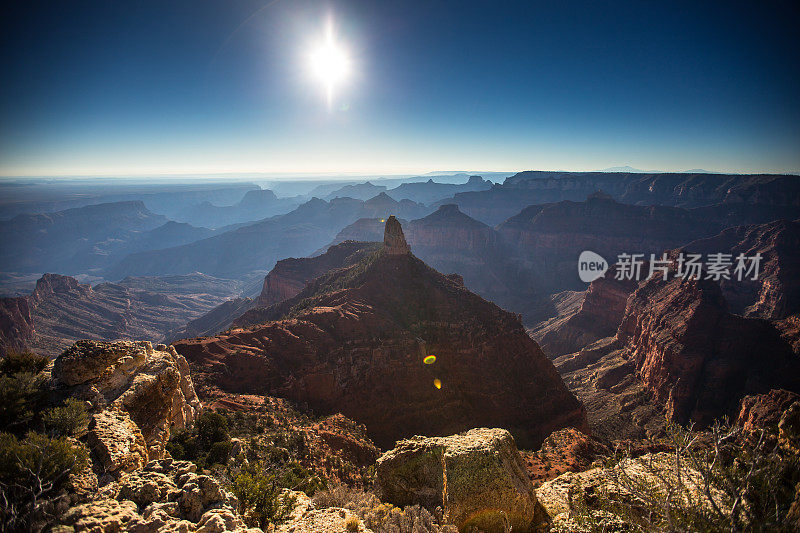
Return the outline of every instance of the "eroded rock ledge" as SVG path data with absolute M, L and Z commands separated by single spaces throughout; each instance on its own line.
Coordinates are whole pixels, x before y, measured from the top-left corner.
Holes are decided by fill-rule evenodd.
M 108 342 L 84 340 L 75 343 L 56 359 L 51 374 L 53 388 L 58 395 L 69 396 L 86 401 L 92 415 L 88 437 L 89 446 L 102 465 L 103 473 L 116 474 L 121 471 L 129 472 L 142 467 L 150 460 L 164 459 L 165 445 L 172 430 L 181 430 L 193 424 L 202 407 L 194 389 L 187 361 L 170 346 L 158 345 L 155 349 L 146 341 L 132 342 L 128 341 Z

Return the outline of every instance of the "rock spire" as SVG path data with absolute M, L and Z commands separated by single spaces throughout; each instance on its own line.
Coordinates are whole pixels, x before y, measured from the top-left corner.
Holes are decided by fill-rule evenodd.
M 407 243 L 400 223 L 393 214 L 386 220 L 384 238 L 384 244 L 387 251 L 390 255 L 401 255 L 410 253 L 410 248 Z

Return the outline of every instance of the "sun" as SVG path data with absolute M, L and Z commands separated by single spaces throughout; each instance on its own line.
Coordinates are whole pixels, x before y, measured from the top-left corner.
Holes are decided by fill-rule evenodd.
M 326 29 L 326 35 L 324 41 L 316 47 L 310 55 L 311 70 L 313 75 L 323 86 L 326 96 L 329 109 L 332 108 L 335 88 L 345 81 L 350 73 L 351 61 L 344 47 L 337 43 L 334 35 L 332 22 L 329 18 Z

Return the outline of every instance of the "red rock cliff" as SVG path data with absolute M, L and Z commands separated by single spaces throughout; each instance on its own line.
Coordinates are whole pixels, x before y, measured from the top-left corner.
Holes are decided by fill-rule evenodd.
M 709 280 L 686 280 L 675 278 L 665 282 L 657 278 L 643 283 L 630 299 L 617 335 L 628 356 L 635 364 L 637 376 L 647 388 L 653 391 L 657 400 L 665 405 L 670 418 L 683 423 L 694 421 L 703 425 L 722 415 L 736 415 L 739 400 L 746 394 L 762 393 L 774 388 L 798 389 L 798 374 L 797 362 L 789 346 L 773 325 L 763 320 L 746 318 L 729 313 L 719 285 Z
M 12 298 L 0 298 L 0 353 L 10 350 L 20 351 L 26 349 L 28 344 L 34 339 L 35 328 L 26 299 L 21 297 L 14 297 Z

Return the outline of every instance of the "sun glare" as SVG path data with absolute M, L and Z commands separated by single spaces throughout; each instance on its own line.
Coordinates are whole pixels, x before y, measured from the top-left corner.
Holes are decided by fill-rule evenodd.
M 327 25 L 325 40 L 311 53 L 311 67 L 314 77 L 323 84 L 329 110 L 332 109 L 335 88 L 341 84 L 348 76 L 350 69 L 350 60 L 344 48 L 337 43 L 334 35 L 332 22 L 329 18 Z

